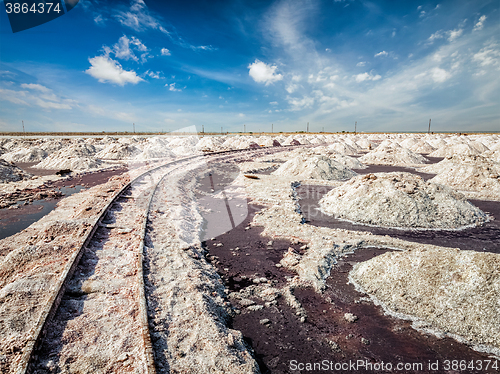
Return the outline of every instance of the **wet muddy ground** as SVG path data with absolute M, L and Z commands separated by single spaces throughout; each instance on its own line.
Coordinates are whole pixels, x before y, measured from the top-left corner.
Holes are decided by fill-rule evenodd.
M 297 192 L 302 213 L 307 223 L 312 225 L 333 228 L 360 231 L 368 231 L 377 235 L 387 235 L 409 241 L 428 244 L 432 244 L 466 250 L 484 251 L 496 253 L 500 253 L 500 209 L 500 202 L 476 200 L 470 200 L 471 203 L 490 215 L 493 219 L 481 226 L 472 228 L 455 231 L 433 230 L 402 230 L 368 226 L 347 222 L 322 213 L 319 209 L 319 200 L 333 187 L 327 186 L 322 186 L 302 185 L 297 188 Z
M 24 201 L 20 201 L 9 208 L 0 209 L 0 239 L 13 235 L 23 230 L 49 213 L 54 209 L 60 198 L 48 198 L 25 203 Z M 80 192 L 84 188 L 92 187 L 107 182 L 111 177 L 125 173 L 128 169 L 122 168 L 70 177 L 53 182 L 48 182 L 40 188 L 26 191 L 20 195 L 22 199 L 34 196 L 38 193 L 43 193 L 49 191 L 53 191 L 62 193 L 61 198 Z
M 442 339 L 413 330 L 408 322 L 384 315 L 382 310 L 355 290 L 348 282 L 347 276 L 354 263 L 367 260 L 388 250 L 371 248 L 360 250 L 343 258 L 333 269 L 327 281 L 327 287 L 323 294 L 318 294 L 311 288 L 295 289 L 293 293 L 308 313 L 305 322 L 301 322 L 296 310 L 291 308 L 283 297 L 277 298 L 275 305 L 265 306 L 265 301 L 256 296 L 252 298 L 253 305 L 242 304 L 236 299 L 231 299 L 235 308 L 241 312 L 232 319 L 232 328 L 240 330 L 248 343 L 253 349 L 262 373 L 317 373 L 326 371 L 310 370 L 294 370 L 295 364 L 321 362 L 325 360 L 334 364 L 353 362 L 359 360 L 369 363 L 391 363 L 395 368 L 398 363 L 404 363 L 428 365 L 429 361 L 434 363 L 438 361 L 443 369 L 445 360 L 487 360 L 487 355 L 476 352 L 466 346 L 448 338 Z M 261 236 L 262 229 L 257 227 L 248 228 L 254 216 L 262 207 L 250 204 L 248 217 L 234 229 L 204 243 L 208 251 L 207 258 L 216 267 L 230 292 L 237 292 L 255 284 L 252 279 L 265 277 L 268 284 L 279 289 L 286 285 L 295 274 L 286 269 L 275 267 L 290 246 L 298 253 L 305 253 L 300 249 L 304 243 L 292 243 L 286 240 L 274 240 Z M 412 372 L 453 373 L 445 370 L 400 370 L 408 373 Z M 332 370 L 326 372 L 372 372 L 359 366 L 354 370 Z M 349 322 L 344 318 L 345 313 L 351 313 L 359 318 L 354 322 Z M 481 372 L 470 369 L 470 373 Z

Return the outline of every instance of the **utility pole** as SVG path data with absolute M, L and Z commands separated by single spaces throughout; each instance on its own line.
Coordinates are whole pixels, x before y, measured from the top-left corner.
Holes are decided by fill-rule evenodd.
M 354 133 L 356 136 L 357 130 L 357 121 L 355 121 L 355 129 Z
M 244 133 L 246 133 L 246 124 L 244 124 Z
M 272 125 L 272 129 L 271 133 L 274 133 L 273 127 L 273 123 Z
M 223 127 L 221 127 L 221 135 L 223 132 Z
M 202 134 L 204 134 L 204 125 L 202 125 Z
M 24 121 L 22 121 L 23 131 L 25 137 L 25 132 Z
M 133 123 L 133 133 L 135 133 L 135 123 Z
M 431 119 L 429 119 L 429 123 L 428 132 L 430 134 L 431 123 Z
M 309 122 L 307 122 L 307 131 L 305 132 L 309 132 Z

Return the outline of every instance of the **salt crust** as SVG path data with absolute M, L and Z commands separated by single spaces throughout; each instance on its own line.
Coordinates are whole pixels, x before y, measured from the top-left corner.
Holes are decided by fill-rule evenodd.
M 297 288 L 306 285 L 312 285 L 319 293 L 324 288 L 326 279 L 329 275 L 332 267 L 337 263 L 337 259 L 348 253 L 370 247 L 385 248 L 401 251 L 432 251 L 436 253 L 451 250 L 448 248 L 406 241 L 386 236 L 373 235 L 370 233 L 317 227 L 302 223 L 302 218 L 296 196 L 293 191 L 298 184 L 290 178 L 263 176 L 258 180 L 243 180 L 246 184 L 246 190 L 254 202 L 269 206 L 257 214 L 251 224 L 264 227 L 262 235 L 271 238 L 283 238 L 308 243 L 308 249 L 305 255 L 301 257 L 300 262 L 290 268 L 299 275 L 292 282 Z M 498 305 L 494 306 L 491 300 L 499 302 L 500 298 L 492 299 L 487 294 L 479 290 L 474 297 L 486 301 L 485 308 L 490 310 L 484 311 L 485 315 L 498 314 Z M 463 342 L 465 338 L 450 333 L 444 318 L 442 327 L 439 332 L 436 325 L 424 331 L 440 336 L 448 331 L 448 336 Z M 499 354 L 497 348 L 478 344 L 473 347 L 477 350 Z M 468 325 L 461 320 L 455 320 L 457 331 L 464 331 L 468 330 Z M 498 285 L 499 281 L 498 272 L 499 266 L 495 264 L 496 272 L 490 279 L 490 283 Z M 428 327 L 429 323 L 424 320 L 419 319 L 419 325 Z M 438 277 L 445 269 L 439 267 L 434 276 Z M 396 314 L 397 318 L 409 318 L 416 319 L 416 317 Z M 493 260 L 498 262 L 499 254 L 487 254 L 492 256 Z M 386 288 L 387 296 L 391 298 L 390 285 Z M 460 310 L 450 310 L 449 314 L 460 313 Z M 489 321 L 494 324 L 498 318 Z M 410 306 L 409 315 L 413 314 Z M 414 298 L 416 304 L 420 299 Z M 458 304 L 450 304 L 451 308 Z M 387 267 L 392 265 L 387 261 Z M 441 292 L 440 288 L 435 292 Z
M 279 169 L 272 173 L 273 175 L 286 176 L 292 176 L 307 179 L 343 180 L 348 179 L 358 174 L 347 167 L 331 158 L 324 156 L 302 154 L 284 163 Z
M 369 225 L 396 228 L 419 229 L 461 229 L 467 227 L 479 225 L 487 221 L 487 215 L 464 199 L 463 195 L 457 193 L 447 187 L 425 181 L 419 176 L 409 173 L 391 172 L 393 173 L 378 173 L 359 176 L 328 192 L 320 201 L 322 211 L 338 218 Z
M 223 283 L 214 267 L 205 260 L 198 236 L 203 224 L 203 219 L 199 212 L 194 194 L 195 173 L 205 172 L 206 166 L 202 163 L 198 163 L 166 178 L 154 200 L 151 216 L 151 227 L 146 240 L 146 248 L 149 273 L 145 282 L 151 293 L 147 303 L 155 308 L 152 324 L 152 335 L 157 350 L 158 364 L 172 372 L 207 373 L 259 373 L 258 367 L 245 345 L 241 332 L 226 327 L 231 310 L 227 301 Z
M 21 148 L 11 152 L 3 154 L 2 157 L 5 160 L 9 162 L 13 162 L 26 163 L 37 162 L 41 161 L 46 157 L 48 153 L 44 150 L 40 148 L 34 147 L 32 148 Z
M 500 200 L 500 163 L 494 161 L 491 153 L 487 157 L 480 155 L 458 155 L 449 156 L 438 163 L 424 167 L 418 170 L 427 173 L 436 173 L 437 175 L 429 181 L 449 186 L 464 193 L 471 198 L 476 198 L 492 200 Z
M 8 162 L 3 160 L 0 157 L 0 183 L 15 182 L 27 179 L 31 179 L 32 175 L 28 173 L 16 166 Z
M 497 325 L 500 318 L 500 255 L 496 254 L 454 249 L 417 248 L 409 251 L 399 252 L 389 252 L 355 265 L 349 275 L 350 282 L 354 284 L 358 290 L 369 295 L 377 304 L 382 305 L 386 312 L 397 317 L 413 320 L 415 328 L 453 337 L 467 344 L 473 345 L 476 350 L 487 352 L 500 356 L 500 330 Z

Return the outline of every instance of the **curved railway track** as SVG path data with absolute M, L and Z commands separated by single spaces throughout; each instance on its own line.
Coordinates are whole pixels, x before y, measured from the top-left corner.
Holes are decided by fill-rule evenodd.
M 23 351 L 16 373 L 21 374 L 37 372 L 40 364 L 39 356 L 45 357 L 44 368 L 47 372 L 55 371 L 61 364 L 65 371 L 102 372 L 106 370 L 116 372 L 135 372 L 156 373 L 148 320 L 148 310 L 145 292 L 143 271 L 144 239 L 147 231 L 149 210 L 158 187 L 165 178 L 175 171 L 207 158 L 221 160 L 233 158 L 235 154 L 245 153 L 256 154 L 282 151 L 290 148 L 264 148 L 216 152 L 188 157 L 155 167 L 141 174 L 118 191 L 101 212 L 95 224 L 88 233 L 81 247 L 72 255 L 58 281 L 54 286 L 50 297 Z M 99 361 L 99 350 L 119 347 L 126 351 L 124 345 L 131 349 L 127 354 L 117 357 L 113 365 Z M 119 316 L 118 309 L 125 318 L 132 318 L 135 324 L 140 326 L 139 332 L 120 331 L 121 319 L 114 322 L 115 329 L 109 330 L 109 325 L 113 326 L 113 315 Z M 64 353 L 64 342 L 69 338 L 62 333 L 69 326 L 74 334 L 79 334 L 83 344 L 70 346 L 71 353 Z M 89 366 L 79 367 L 79 357 L 89 354 L 95 356 L 86 362 L 94 362 Z M 102 320 L 84 319 L 87 312 L 98 314 Z M 55 362 L 60 354 L 67 354 L 67 362 Z M 85 310 L 82 299 L 93 303 L 89 311 Z M 86 332 L 93 332 L 98 335 L 83 339 Z M 140 349 L 136 347 L 137 338 L 142 342 Z M 101 335 L 108 333 L 112 336 L 112 340 Z M 134 335 L 135 340 L 129 341 L 129 335 Z M 72 326 L 76 320 L 84 323 Z M 107 325 L 107 331 L 99 322 Z

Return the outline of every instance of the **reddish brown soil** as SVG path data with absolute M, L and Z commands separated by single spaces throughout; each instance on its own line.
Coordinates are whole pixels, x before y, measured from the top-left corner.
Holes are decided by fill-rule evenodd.
M 442 366 L 445 359 L 474 360 L 487 359 L 487 355 L 481 354 L 451 339 L 441 339 L 412 330 L 409 322 L 385 316 L 380 308 L 368 301 L 358 301 L 361 296 L 352 285 L 347 285 L 347 276 L 353 263 L 366 260 L 387 250 L 363 249 L 342 260 L 331 272 L 325 292 L 321 295 L 310 288 L 296 289 L 294 293 L 308 313 L 307 321 L 301 323 L 294 310 L 290 308 L 281 296 L 276 305 L 256 311 L 247 311 L 235 300 L 234 305 L 243 312 L 233 318 L 232 327 L 242 332 L 246 340 L 253 348 L 262 373 L 292 373 L 291 360 L 305 363 L 326 360 L 336 363 L 345 363 L 359 359 L 374 363 L 420 363 L 426 364 L 439 360 Z M 289 246 L 300 252 L 301 243 L 293 244 L 285 240 L 273 240 L 272 250 L 267 244 L 271 238 L 261 236 L 262 228 L 254 227 L 246 230 L 254 215 L 261 207 L 249 204 L 249 216 L 233 230 L 217 237 L 215 241 L 207 241 L 208 257 L 216 267 L 230 291 L 238 291 L 252 284 L 251 279 L 258 277 L 265 277 L 273 282 L 273 286 L 279 288 L 288 282 L 286 278 L 296 275 L 289 271 L 275 266 Z M 354 323 L 347 322 L 343 317 L 349 311 L 360 318 Z M 269 319 L 271 323 L 263 325 L 259 322 L 264 319 Z M 424 370 L 419 372 L 443 373 L 448 371 L 434 371 Z M 332 348 L 327 341 L 336 342 L 338 347 Z M 301 371 L 314 374 L 322 371 Z M 239 246 L 239 251 L 229 250 Z M 355 372 L 367 372 L 359 368 Z M 327 372 L 351 372 L 331 370 Z M 219 248 L 216 243 L 223 243 Z
M 377 235 L 387 235 L 405 240 L 428 244 L 433 244 L 447 247 L 458 248 L 465 250 L 486 251 L 496 253 L 500 253 L 500 242 L 498 239 L 500 236 L 500 202 L 475 200 L 471 200 L 470 202 L 494 218 L 494 219 L 478 227 L 456 231 L 450 231 L 428 230 L 424 231 L 414 230 L 403 230 L 373 227 L 348 222 L 336 219 L 319 211 L 319 200 L 333 187 L 325 186 L 318 186 L 304 185 L 297 188 L 297 192 L 300 199 L 299 203 L 306 222 L 312 225 L 333 228 L 362 231 L 368 231 Z

